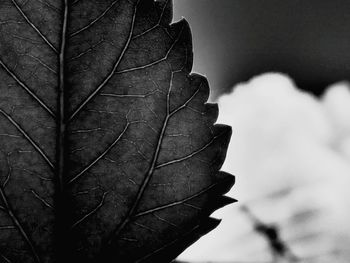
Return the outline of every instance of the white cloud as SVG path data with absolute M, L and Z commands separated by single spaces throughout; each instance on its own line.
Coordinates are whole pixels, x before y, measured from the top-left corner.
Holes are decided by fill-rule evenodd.
M 325 255 L 340 249 L 342 254 L 349 253 L 344 257 L 350 258 L 350 253 L 347 249 L 350 239 L 350 177 L 350 89 L 346 83 L 341 83 L 331 86 L 323 98 L 319 100 L 308 94 L 297 89 L 292 81 L 285 75 L 271 73 L 256 77 L 250 81 L 236 86 L 233 93 L 219 98 L 220 111 L 219 122 L 233 126 L 233 133 L 226 161 L 222 169 L 236 175 L 236 184 L 229 195 L 238 199 L 240 203 L 224 208 L 213 215 L 224 219 L 219 228 L 203 238 L 183 254 L 181 258 L 193 261 L 200 260 L 237 260 L 261 262 L 270 258 L 266 241 L 252 230 L 252 224 L 239 208 L 239 204 L 247 204 L 260 219 L 266 222 L 279 224 L 282 236 L 290 245 L 295 254 L 305 258 L 323 255 L 317 262 L 348 262 L 348 260 Z
M 334 137 L 334 146 L 341 152 L 350 160 L 350 97 L 350 92 L 348 83 L 343 82 L 330 87 L 323 98 L 323 103 L 327 111 L 329 117 L 335 130 Z

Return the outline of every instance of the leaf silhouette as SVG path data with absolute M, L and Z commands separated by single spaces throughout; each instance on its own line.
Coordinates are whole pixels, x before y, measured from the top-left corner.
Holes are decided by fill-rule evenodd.
M 169 262 L 201 236 L 216 227 L 219 221 L 209 217 L 213 211 L 234 201 L 223 196 L 234 184 L 234 177 L 219 170 L 224 160 L 231 132 L 230 126 L 214 125 L 218 115 L 217 105 L 206 103 L 209 91 L 207 79 L 195 74 L 190 74 L 192 65 L 192 47 L 189 27 L 185 20 L 172 24 L 172 1 L 134 0 L 93 1 L 89 0 L 62 1 L 46 0 L 27 1 L 21 0 L 5 0 L 0 2 L 0 243 L 0 259 L 5 262 L 145 262 Z

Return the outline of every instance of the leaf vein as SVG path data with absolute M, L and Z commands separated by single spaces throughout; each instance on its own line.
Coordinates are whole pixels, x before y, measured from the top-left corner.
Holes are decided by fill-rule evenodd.
M 0 230 L 6 230 L 15 229 L 15 226 L 11 225 L 7 225 L 9 226 L 0 226 Z
M 89 217 L 95 213 L 103 206 L 105 199 L 105 198 L 108 193 L 109 192 L 105 192 L 103 195 L 101 200 L 99 204 L 92 210 L 87 214 L 85 215 L 71 226 L 71 229 L 75 228 L 76 226 L 84 221 Z
M 6 257 L 2 254 L 0 252 L 0 257 L 7 263 L 12 263 L 12 261 L 11 261 Z
M 170 95 L 172 87 L 174 72 L 172 72 L 171 77 L 169 83 L 169 88 L 167 93 L 166 102 L 166 115 L 163 121 L 162 128 L 157 141 L 157 146 L 151 161 L 151 165 L 145 176 L 145 177 L 139 189 L 136 197 L 124 220 L 122 222 L 115 230 L 112 235 L 108 241 L 107 246 L 111 245 L 114 239 L 116 239 L 124 228 L 130 221 L 133 216 L 146 189 L 152 177 L 156 164 L 160 151 L 165 132 L 166 130 L 170 115 L 169 116 L 170 104 Z
M 134 36 L 133 39 L 133 40 L 138 38 L 148 33 L 149 32 L 153 31 L 155 29 L 160 26 L 162 20 L 167 6 L 169 1 L 170 0 L 167 0 L 164 5 L 162 9 L 162 11 L 158 21 L 155 25 L 139 34 Z
M 125 44 L 123 49 L 115 64 L 114 65 L 112 70 L 108 75 L 94 91 L 85 99 L 71 115 L 68 119 L 68 122 L 72 120 L 82 109 L 91 99 L 95 97 L 98 92 L 106 85 L 113 76 L 117 69 L 127 50 L 131 41 L 135 23 L 137 7 L 140 0 L 139 0 L 135 6 L 133 15 L 130 27 L 129 34 L 126 44 Z
M 77 59 L 84 56 L 85 55 L 91 52 L 97 47 L 103 43 L 104 43 L 105 40 L 102 37 L 102 39 L 97 42 L 97 43 L 92 45 L 91 47 L 68 59 L 69 62 Z
M 27 54 L 25 55 L 32 58 L 35 60 L 41 65 L 50 71 L 55 74 L 57 74 L 57 71 L 38 58 L 34 56 Z
M 50 168 L 54 169 L 54 165 L 53 164 L 48 157 L 44 152 L 37 144 L 22 127 L 9 115 L 4 111 L 1 109 L 0 108 L 0 113 L 12 123 L 16 128 L 27 140 L 36 150 L 43 158 L 47 163 L 50 167 Z
M 182 27 L 182 28 L 177 37 L 177 38 L 169 48 L 166 53 L 163 57 L 150 63 L 143 65 L 130 68 L 114 72 L 116 73 L 114 74 L 122 74 L 124 73 L 136 71 L 141 69 L 145 69 L 158 64 L 162 62 L 167 60 L 171 52 L 178 42 L 179 41 L 183 31 L 184 27 Z
M 37 95 L 23 82 L 10 70 L 0 58 L 0 64 L 4 69 L 17 83 L 19 85 L 36 101 L 54 118 L 56 117 L 54 113 L 52 111 Z
M 198 93 L 202 87 L 202 83 L 197 90 L 196 88 L 196 90 L 186 102 L 177 108 L 173 110 L 170 114 L 171 117 L 184 108 L 193 100 Z
M 186 198 L 173 202 L 163 205 L 140 212 L 136 214 L 133 218 L 133 219 L 137 219 L 139 217 L 143 216 L 159 211 L 172 207 L 179 205 L 184 204 L 189 201 L 207 192 L 219 184 L 220 183 L 215 183 L 192 195 Z
M 10 207 L 5 192 L 1 186 L 0 187 L 0 195 L 2 200 L 4 204 L 8 214 L 16 227 L 19 231 L 30 249 L 32 254 L 33 254 L 34 260 L 38 263 L 42 262 L 41 261 L 35 247 L 34 246 L 32 241 L 27 234 L 20 223 Z
M 164 167 L 167 166 L 177 163 L 187 160 L 200 153 L 209 147 L 214 141 L 226 133 L 222 133 L 218 135 L 213 137 L 209 142 L 197 150 L 183 157 L 175 159 L 174 160 L 163 163 L 156 166 L 155 169 L 159 169 Z
M 47 37 L 43 35 L 43 34 L 32 22 L 28 17 L 17 3 L 15 0 L 11 0 L 11 1 L 16 8 L 29 25 L 33 28 L 44 41 L 54 52 L 58 54 L 58 51 L 53 45 L 47 38 Z
M 91 27 L 105 16 L 113 7 L 119 0 L 115 0 L 112 4 L 105 9 L 100 15 L 88 24 L 85 26 L 70 34 L 68 37 L 71 38 L 88 29 Z
M 53 209 L 53 206 L 45 200 L 37 193 L 33 190 L 31 190 L 32 194 L 47 207 Z
M 122 137 L 126 132 L 130 124 L 131 123 L 127 123 L 123 130 L 115 140 L 111 143 L 109 147 L 97 157 L 88 165 L 81 171 L 72 178 L 68 183 L 69 184 L 73 183 L 75 181 L 83 175 L 94 165 L 108 153 L 120 140 Z

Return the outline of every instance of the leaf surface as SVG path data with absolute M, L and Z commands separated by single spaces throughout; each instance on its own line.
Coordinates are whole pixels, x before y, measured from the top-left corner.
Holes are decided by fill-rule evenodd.
M 224 160 L 231 132 L 230 126 L 214 125 L 218 113 L 216 105 L 207 103 L 209 89 L 206 79 L 191 72 L 193 55 L 190 30 L 185 20 L 172 24 L 172 1 L 134 0 L 94 1 L 86 0 L 64 1 L 33 1 L 7 0 L 0 3 L 0 235 L 0 257 L 5 262 L 53 262 L 71 259 L 88 262 L 169 262 L 202 235 L 216 227 L 218 220 L 209 218 L 211 212 L 233 201 L 223 196 L 234 183 L 233 177 L 219 170 Z

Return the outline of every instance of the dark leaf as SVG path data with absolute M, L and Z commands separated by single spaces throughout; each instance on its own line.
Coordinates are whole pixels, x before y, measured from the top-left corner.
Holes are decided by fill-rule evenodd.
M 209 91 L 206 79 L 198 75 L 190 75 L 193 59 L 190 30 L 185 20 L 172 24 L 172 1 L 134 0 L 113 0 L 103 1 L 81 0 L 70 1 L 38 0 L 34 1 L 16 0 L 0 1 L 0 241 L 0 259 L 5 262 L 91 262 L 169 262 L 201 236 L 216 227 L 219 222 L 208 217 L 213 211 L 233 201 L 223 196 L 234 184 L 234 177 L 219 171 L 224 159 L 231 132 L 230 126 L 214 125 L 218 113 L 216 105 L 206 103 Z

